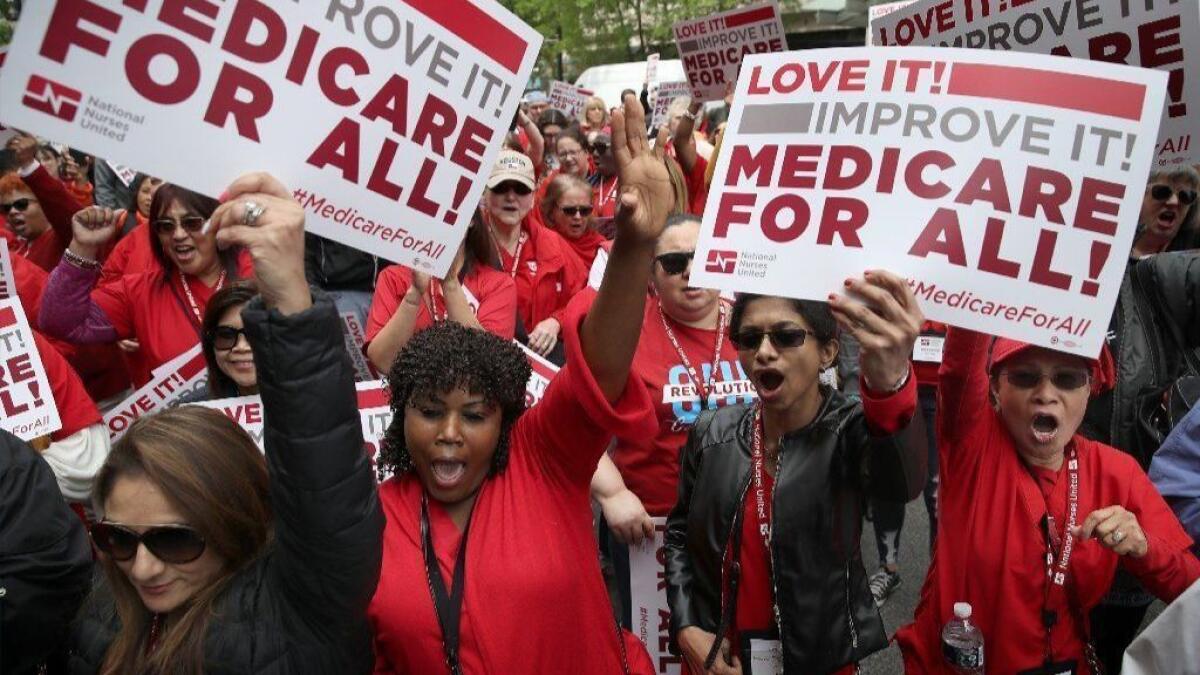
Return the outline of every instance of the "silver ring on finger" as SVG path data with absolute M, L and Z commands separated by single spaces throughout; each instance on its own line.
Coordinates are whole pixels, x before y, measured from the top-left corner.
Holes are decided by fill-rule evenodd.
M 1118 544 L 1125 538 L 1125 534 L 1119 530 L 1115 530 L 1111 535 L 1112 540 L 1114 544 Z
M 261 215 L 265 212 L 266 208 L 260 204 L 254 201 L 249 200 L 244 203 L 243 225 L 254 226 Z

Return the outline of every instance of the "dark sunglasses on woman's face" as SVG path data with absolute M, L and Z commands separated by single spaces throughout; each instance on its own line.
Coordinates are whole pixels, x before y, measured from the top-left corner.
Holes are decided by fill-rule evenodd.
M 593 209 L 591 206 L 573 206 L 569 207 L 560 207 L 560 210 L 565 214 L 572 217 L 579 216 L 588 216 L 592 213 Z
M 694 257 L 696 251 L 689 251 L 687 252 L 672 252 L 659 255 L 655 259 L 666 274 L 673 276 L 681 274 L 687 269 L 688 265 Z
M 154 221 L 154 227 L 156 232 L 161 235 L 169 234 L 173 234 L 177 226 L 182 226 L 185 231 L 190 234 L 200 231 L 203 227 L 206 221 L 202 216 L 196 215 L 189 215 L 183 217 L 178 221 L 168 218 L 162 218 Z
M 7 215 L 13 210 L 24 212 L 34 200 L 27 198 L 21 198 L 9 203 L 0 203 L 0 213 Z
M 224 351 L 233 349 L 237 344 L 240 336 L 246 335 L 245 329 L 222 325 L 215 328 L 210 334 L 210 338 L 215 349 Z
M 1061 391 L 1074 391 L 1088 384 L 1090 376 L 1086 370 L 1060 370 L 1048 375 L 1037 370 L 1017 369 L 1010 369 L 1005 371 L 1005 378 L 1014 387 L 1027 390 L 1037 388 L 1047 376 L 1053 385 Z
M 101 521 L 91 527 L 92 538 L 97 548 L 115 560 L 123 562 L 134 558 L 140 544 L 144 544 L 149 551 L 158 559 L 168 564 L 185 564 L 196 560 L 203 554 L 206 547 L 205 539 L 193 528 L 182 525 L 167 525 L 151 527 L 140 533 L 123 525 Z
M 1172 194 L 1177 194 L 1180 204 L 1189 205 L 1196 201 L 1197 194 L 1195 190 L 1173 190 L 1169 185 L 1157 184 L 1150 187 L 1150 194 L 1153 199 L 1160 201 L 1165 201 L 1169 200 Z
M 802 346 L 806 340 L 809 331 L 802 328 L 779 328 L 766 331 L 755 328 L 745 328 L 738 332 L 731 334 L 730 338 L 736 349 L 743 351 L 754 351 L 759 349 L 764 337 L 768 337 L 774 349 L 787 349 Z
M 520 196 L 525 196 L 531 194 L 532 190 L 524 184 L 516 181 L 505 181 L 490 189 L 494 194 L 503 195 L 513 192 Z
M 597 142 L 592 144 L 590 151 L 593 155 L 599 156 L 603 156 L 607 153 L 609 148 L 609 144 Z

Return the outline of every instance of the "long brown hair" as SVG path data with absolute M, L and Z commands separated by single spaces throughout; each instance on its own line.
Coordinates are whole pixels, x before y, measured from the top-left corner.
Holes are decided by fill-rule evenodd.
M 95 479 L 94 499 L 97 512 L 101 514 L 118 478 L 143 476 L 156 486 L 226 563 L 215 580 L 187 602 L 181 618 L 167 626 L 151 655 L 145 654 L 152 615 L 124 573 L 110 558 L 102 557 L 99 562 L 107 578 L 121 629 L 107 652 L 100 675 L 143 675 L 173 673 L 200 675 L 204 672 L 204 642 L 216 602 L 233 577 L 263 553 L 272 537 L 269 485 L 265 459 L 247 433 L 218 411 L 186 405 L 137 420 L 114 447 Z

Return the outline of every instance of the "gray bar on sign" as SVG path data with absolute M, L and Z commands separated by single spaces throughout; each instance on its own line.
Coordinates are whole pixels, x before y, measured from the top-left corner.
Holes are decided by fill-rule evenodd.
M 693 40 L 691 41 L 686 41 L 679 43 L 679 50 L 682 54 L 684 52 L 689 53 L 700 50 L 697 41 Z
M 786 104 L 771 104 L 749 105 L 743 109 L 738 132 L 745 134 L 803 133 L 808 131 L 812 115 L 813 103 L 788 103 Z

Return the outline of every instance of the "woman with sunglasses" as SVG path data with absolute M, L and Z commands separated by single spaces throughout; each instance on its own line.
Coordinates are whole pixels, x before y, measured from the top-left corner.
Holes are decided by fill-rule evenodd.
M 0 214 L 7 222 L 5 233 L 12 253 L 26 258 L 47 271 L 52 270 L 71 241 L 71 216 L 84 207 L 68 191 L 58 176 L 56 165 L 53 173 L 39 162 L 37 138 L 23 133 L 18 133 L 8 141 L 7 146 L 20 172 L 0 178 Z M 106 248 L 99 255 L 108 254 Z
M 206 386 L 182 398 L 181 404 L 258 394 L 257 370 L 253 358 L 253 353 L 241 316 L 242 309 L 258 294 L 257 285 L 252 281 L 233 282 L 213 294 L 206 308 L 202 325 L 202 336 L 201 344 L 207 367 Z
M 1143 196 L 1139 231 L 1133 247 L 1132 257 L 1139 258 L 1169 250 L 1185 250 L 1200 247 L 1200 211 L 1196 204 L 1198 191 L 1200 187 L 1200 174 L 1194 168 L 1184 166 L 1170 171 L 1156 172 L 1150 176 Z
M 887 646 L 888 639 L 871 594 L 861 555 L 862 505 L 868 496 L 907 501 L 920 494 L 925 479 L 925 450 L 906 447 L 898 438 L 916 409 L 916 381 L 911 375 L 910 357 L 923 317 L 906 281 L 887 272 L 868 271 L 862 279 L 847 279 L 845 288 L 861 300 L 831 294 L 829 303 L 740 294 L 731 312 L 728 331 L 742 366 L 757 390 L 759 401 L 701 412 L 682 453 L 678 499 L 668 519 L 666 535 L 668 600 L 672 611 L 671 632 L 692 673 L 733 674 L 770 644 L 781 650 L 772 672 L 853 673 L 860 660 Z M 837 363 L 839 324 L 860 342 L 861 403 L 821 384 L 819 374 Z
M 615 163 L 615 159 L 611 151 L 612 142 L 611 135 L 606 131 L 593 134 L 588 142 L 595 171 L 587 178 L 593 189 L 593 213 L 596 218 L 611 218 L 616 216 L 616 197 L 618 186 Z
M 218 411 L 185 405 L 137 420 L 115 446 L 96 480 L 95 503 L 102 520 L 91 529 L 103 574 L 74 626 L 69 671 L 74 675 L 241 673 L 370 673 L 373 661 L 365 610 L 378 577 L 383 519 L 368 458 L 364 454 L 350 360 L 345 353 L 338 316 L 329 297 L 309 292 L 303 264 L 303 209 L 278 181 L 261 173 L 240 177 L 226 192 L 232 197 L 212 215 L 213 230 L 222 247 L 244 247 L 252 256 L 261 294 L 243 308 L 244 330 L 261 368 L 258 379 L 265 415 L 265 458 L 248 435 Z
M 383 571 L 369 614 L 375 629 L 376 673 L 572 673 L 604 675 L 654 672 L 638 641 L 617 629 L 598 563 L 587 485 L 615 429 L 627 434 L 648 433 L 652 425 L 644 390 L 628 377 L 639 330 L 654 242 L 666 218 L 669 190 L 662 166 L 647 148 L 641 110 L 631 98 L 614 117 L 622 176 L 622 217 L 606 277 L 584 317 L 584 303 L 573 304 L 565 334 L 570 357 L 535 408 L 524 410 L 529 364 L 516 345 L 484 332 L 446 321 L 415 336 L 397 358 L 389 376 L 393 420 L 382 445 L 381 463 L 395 474 L 379 488 L 386 516 Z
M 1099 673 L 1087 613 L 1103 599 L 1118 568 L 1129 571 L 1157 596 L 1168 602 L 1200 576 L 1200 562 L 1188 551 L 1191 541 L 1137 462 L 1127 454 L 1078 434 L 1090 394 L 1111 386 L 1114 373 L 1107 349 L 1099 359 L 1090 359 L 951 327 L 946 341 L 940 376 L 938 430 L 941 482 L 939 530 L 933 559 L 914 621 L 897 635 L 909 672 L 952 673 L 943 655 L 940 634 L 956 602 L 972 605 L 971 621 L 983 632 L 987 672 L 1012 673 Z
M 120 212 L 98 207 L 82 210 L 73 218 L 74 238 L 47 282 L 39 319 L 44 332 L 73 344 L 105 344 L 124 339 L 136 339 L 139 344 L 140 370 L 131 374 L 136 387 L 150 381 L 152 371 L 200 342 L 204 310 L 210 297 L 228 283 L 251 275 L 249 256 L 234 248 L 218 250 L 214 231 L 205 227 L 218 202 L 175 185 L 162 185 L 155 194 L 151 206 L 151 246 L 157 263 L 152 269 L 127 275 L 99 285 L 100 271 L 99 252 L 109 243 L 120 225 Z
M 592 186 L 586 181 L 570 174 L 562 174 L 550 182 L 540 206 L 543 218 L 548 227 L 560 235 L 569 249 L 584 267 L 590 270 L 600 251 L 608 252 L 611 248 L 611 242 L 593 228 Z M 616 184 L 614 175 L 614 190 Z
M 587 271 L 556 232 L 532 222 L 535 183 L 532 161 L 525 155 L 512 151 L 501 151 L 486 184 L 483 200 L 485 222 L 500 263 L 500 270 L 514 280 L 517 296 L 517 316 L 521 323 L 518 335 L 527 334 L 525 341 L 531 349 L 562 365 L 561 350 L 554 352 L 562 326 L 563 311 L 571 298 L 587 284 Z
M 449 321 L 488 331 L 510 341 L 515 336 L 517 296 L 514 279 L 495 268 L 497 255 L 478 209 L 445 280 L 432 278 L 427 274 L 398 265 L 388 267 L 379 276 L 367 321 L 364 352 L 381 373 L 389 372 L 396 357 L 413 335 L 438 323 Z

